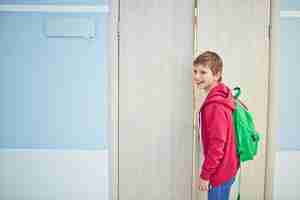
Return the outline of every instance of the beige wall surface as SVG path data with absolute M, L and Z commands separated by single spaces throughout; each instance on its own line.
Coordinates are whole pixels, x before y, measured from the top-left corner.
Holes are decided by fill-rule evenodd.
M 120 200 L 174 200 L 191 199 L 192 155 L 192 98 L 191 65 L 193 56 L 192 27 L 192 21 L 193 1 L 169 0 L 160 1 L 136 0 L 121 1 L 120 10 L 120 44 L 119 91 L 119 194 Z
M 268 91 L 269 69 L 269 39 L 268 35 L 269 15 L 269 5 L 267 0 L 242 1 L 238 0 L 221 1 L 213 0 L 199 1 L 198 34 L 198 39 L 199 53 L 205 50 L 213 50 L 220 54 L 224 62 L 224 78 L 226 83 L 231 87 L 240 86 L 242 91 L 241 96 L 249 108 L 254 114 L 257 129 L 261 133 L 262 141 L 257 158 L 242 167 L 242 183 L 241 187 L 242 199 L 248 200 L 257 200 L 264 199 L 266 140 L 268 113 Z M 205 199 L 203 195 L 200 199 Z

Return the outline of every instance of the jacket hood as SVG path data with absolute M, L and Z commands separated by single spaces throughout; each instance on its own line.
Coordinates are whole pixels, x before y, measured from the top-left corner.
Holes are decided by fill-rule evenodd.
M 227 86 L 222 83 L 219 83 L 218 85 L 211 89 L 211 90 L 207 96 L 201 107 L 201 110 L 206 106 L 209 104 L 214 103 L 218 103 L 222 104 L 227 107 L 234 111 L 235 107 L 235 103 L 231 90 Z

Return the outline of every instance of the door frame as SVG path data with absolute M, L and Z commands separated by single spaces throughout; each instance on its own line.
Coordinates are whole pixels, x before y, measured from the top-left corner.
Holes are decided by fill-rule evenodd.
M 109 23 L 110 25 L 108 32 L 109 40 L 108 44 L 109 54 L 109 71 L 108 95 L 109 99 L 109 120 L 108 124 L 109 130 L 109 169 L 108 167 L 109 173 L 109 200 L 119 200 L 119 42 L 120 36 L 119 32 L 120 12 L 120 0 L 111 0 L 109 5 L 110 9 Z
M 279 12 L 280 8 L 280 4 L 279 0 L 269 0 L 270 10 L 270 32 L 271 36 L 270 40 L 269 57 L 269 83 L 268 106 L 268 125 L 266 151 L 266 163 L 265 194 L 265 200 L 272 199 L 273 193 L 273 188 L 275 161 L 275 157 L 277 148 L 276 144 L 278 115 L 278 88 L 279 56 L 279 49 L 280 45 L 279 38 L 280 17 Z M 111 35 L 110 42 L 110 63 L 111 71 L 110 69 L 109 96 L 111 101 L 110 107 L 110 118 L 111 120 L 109 125 L 110 129 L 110 165 L 111 170 L 110 175 L 111 179 L 110 184 L 112 187 L 110 191 L 111 195 L 110 199 L 115 200 L 119 200 L 119 151 L 118 147 L 119 141 L 119 33 L 120 11 L 120 0 L 112 0 L 110 6 L 111 11 L 110 24 L 110 30 Z
M 268 200 L 273 198 L 273 187 L 274 179 L 275 159 L 277 148 L 276 141 L 278 126 L 278 122 L 279 110 L 278 106 L 279 96 L 279 80 L 280 48 L 280 31 L 279 33 L 280 25 L 280 0 L 269 0 L 270 10 L 270 25 L 269 29 L 270 33 L 269 61 L 269 80 L 268 103 L 268 124 L 267 129 L 266 152 L 266 164 L 265 175 L 266 173 L 265 182 L 265 195 L 264 199 Z

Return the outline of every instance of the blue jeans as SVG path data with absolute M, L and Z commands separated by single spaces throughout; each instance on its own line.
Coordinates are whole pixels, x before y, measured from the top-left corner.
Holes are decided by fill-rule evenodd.
M 210 188 L 208 192 L 208 200 L 229 200 L 230 192 L 231 187 L 235 179 L 236 178 L 232 178 L 232 179 L 226 182 L 219 186 Z

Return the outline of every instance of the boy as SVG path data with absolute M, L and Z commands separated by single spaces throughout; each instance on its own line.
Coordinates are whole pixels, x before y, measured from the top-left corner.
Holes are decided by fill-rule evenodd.
M 195 59 L 193 63 L 193 81 L 199 88 L 204 90 L 208 94 L 200 109 L 199 118 L 201 133 L 202 144 L 204 155 L 204 160 L 201 168 L 199 171 L 199 177 L 195 184 L 196 187 L 202 191 L 208 191 L 208 200 L 228 200 L 229 198 L 230 190 L 239 167 L 239 161 L 236 150 L 235 135 L 233 123 L 232 113 L 235 108 L 234 100 L 230 90 L 226 85 L 222 83 L 222 73 L 223 67 L 222 60 L 218 54 L 210 51 L 206 51 Z

